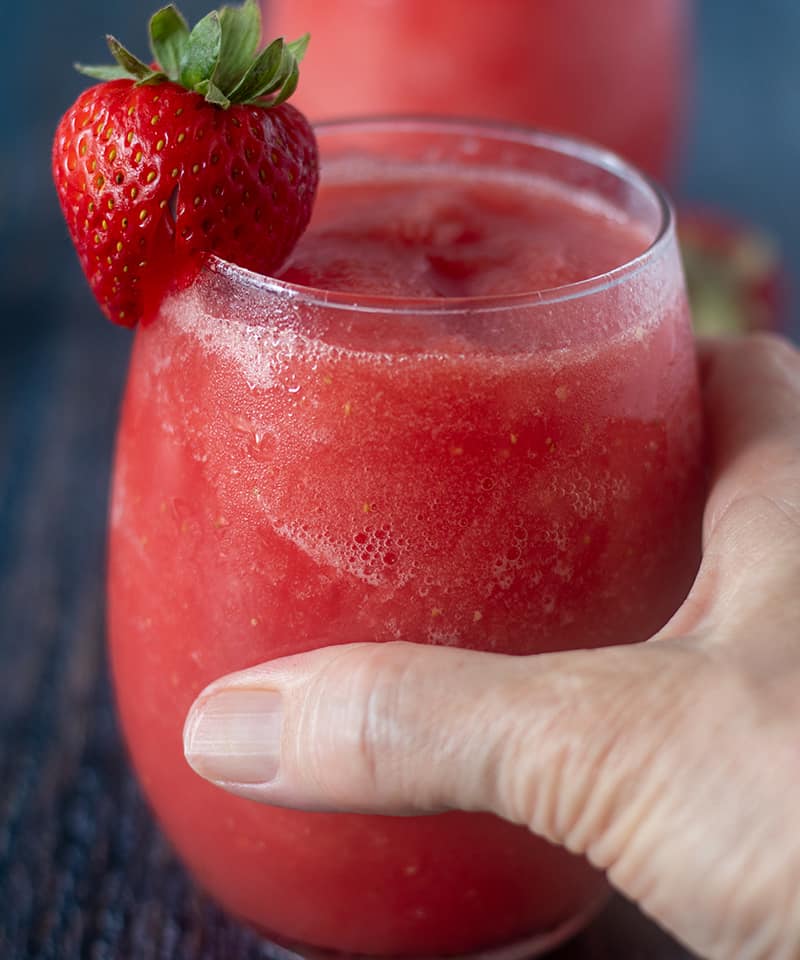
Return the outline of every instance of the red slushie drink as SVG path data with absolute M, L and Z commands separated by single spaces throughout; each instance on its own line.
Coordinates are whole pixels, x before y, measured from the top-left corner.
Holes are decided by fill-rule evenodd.
M 118 442 L 111 533 L 110 618 L 113 664 L 122 719 L 139 776 L 165 830 L 203 885 L 229 910 L 279 939 L 363 955 L 460 955 L 526 940 L 525 955 L 571 929 L 604 894 L 605 880 L 588 863 L 490 815 L 456 813 L 410 818 L 305 813 L 267 807 L 226 794 L 198 778 L 183 760 L 181 733 L 186 711 L 203 686 L 227 672 L 321 645 L 398 639 L 516 654 L 642 641 L 663 625 L 685 596 L 697 566 L 702 489 L 698 387 L 683 284 L 668 207 L 638 175 L 606 154 L 557 138 L 457 123 L 378 121 L 319 128 L 323 179 L 312 223 L 280 278 L 270 279 L 212 258 L 193 285 L 165 300 L 156 321 L 138 330 Z

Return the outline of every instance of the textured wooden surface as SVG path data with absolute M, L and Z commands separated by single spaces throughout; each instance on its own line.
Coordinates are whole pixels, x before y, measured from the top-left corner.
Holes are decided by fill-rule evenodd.
M 23 333 L 10 326 L 0 329 L 0 559 L 0 959 L 9 960 L 247 960 L 275 955 L 256 936 L 225 916 L 197 890 L 160 836 L 132 778 L 115 721 L 104 657 L 103 561 L 106 489 L 117 404 L 123 378 L 129 336 L 108 326 L 82 292 L 62 296 L 54 289 L 41 291 L 43 309 L 60 313 L 62 322 Z M 676 959 L 690 956 L 630 907 L 617 902 L 585 933 L 553 956 L 563 960 Z

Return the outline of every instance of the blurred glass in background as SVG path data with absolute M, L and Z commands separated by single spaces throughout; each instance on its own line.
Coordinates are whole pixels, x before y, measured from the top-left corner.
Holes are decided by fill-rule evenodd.
M 682 126 L 690 68 L 690 0 L 501 0 L 492 4 L 475 0 L 275 0 L 264 0 L 265 36 L 312 34 L 313 40 L 303 65 L 303 79 L 296 102 L 312 119 L 388 113 L 416 113 L 486 117 L 578 135 L 606 145 L 652 175 L 665 180 L 673 170 Z

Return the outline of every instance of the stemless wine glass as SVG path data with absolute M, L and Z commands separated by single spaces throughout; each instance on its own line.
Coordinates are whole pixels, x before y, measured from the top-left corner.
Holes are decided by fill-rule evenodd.
M 691 0 L 505 0 L 491 4 L 479 0 L 263 0 L 266 35 L 296 37 L 309 30 L 312 40 L 303 65 L 303 81 L 296 96 L 299 106 L 314 119 L 389 113 L 478 116 L 550 128 L 596 140 L 658 178 L 668 178 L 675 163 L 690 73 Z
M 322 159 L 320 211 L 343 182 L 352 190 L 459 180 L 490 192 L 497 183 L 545 185 L 615 231 L 630 230 L 642 239 L 636 255 L 603 273 L 549 289 L 447 298 L 321 290 L 262 276 L 211 257 L 193 284 L 167 298 L 154 322 L 138 329 L 118 439 L 110 537 L 110 640 L 115 684 L 125 735 L 144 790 L 168 836 L 200 882 L 229 910 L 280 941 L 364 955 L 462 955 L 518 943 L 518 955 L 534 955 L 578 928 L 605 894 L 605 880 L 585 861 L 491 815 L 454 812 L 413 818 L 311 813 L 272 808 L 229 795 L 197 777 L 182 758 L 182 725 L 193 698 L 213 679 L 264 660 L 329 644 L 400 639 L 517 654 L 645 640 L 665 622 L 684 597 L 697 568 L 702 494 L 701 423 L 693 346 L 670 208 L 658 191 L 631 168 L 599 148 L 540 132 L 455 121 L 378 119 L 327 124 L 317 129 Z M 446 249 L 456 215 L 451 211 L 441 240 Z

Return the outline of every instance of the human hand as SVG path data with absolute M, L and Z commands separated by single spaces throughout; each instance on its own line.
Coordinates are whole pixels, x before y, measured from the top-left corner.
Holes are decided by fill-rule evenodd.
M 589 858 L 615 886 L 695 951 L 710 958 L 800 958 L 800 354 L 778 338 L 760 336 L 702 347 L 704 393 L 711 445 L 712 483 L 705 514 L 703 561 L 692 591 L 672 620 L 648 642 L 630 646 L 516 657 L 402 643 L 341 645 L 278 660 L 223 678 L 204 690 L 190 711 L 184 737 L 186 756 L 196 772 L 233 793 L 270 804 L 316 809 L 388 813 L 420 813 L 452 808 L 493 812 Z

